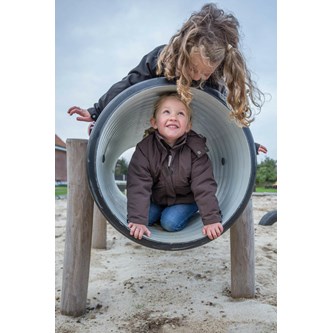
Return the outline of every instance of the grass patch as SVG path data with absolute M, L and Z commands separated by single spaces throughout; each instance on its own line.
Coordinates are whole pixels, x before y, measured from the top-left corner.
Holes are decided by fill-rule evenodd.
M 63 196 L 67 195 L 67 186 L 55 186 L 55 196 Z
M 255 193 L 256 192 L 261 193 L 266 192 L 273 193 L 277 193 L 277 189 L 271 188 L 260 187 L 256 187 Z

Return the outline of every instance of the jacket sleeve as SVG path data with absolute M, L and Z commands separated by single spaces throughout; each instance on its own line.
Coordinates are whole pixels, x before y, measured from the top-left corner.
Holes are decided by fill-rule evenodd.
M 136 223 L 141 224 L 148 225 L 148 220 L 151 196 L 153 181 L 151 174 L 149 170 L 149 165 L 148 160 L 144 152 L 140 149 L 140 145 L 137 145 L 136 149 L 133 155 L 128 168 L 127 179 L 127 216 L 128 222 Z
M 191 179 L 192 177 L 191 188 L 196 202 L 198 206 L 201 217 L 204 225 L 212 224 L 217 222 L 221 222 L 222 218 L 217 198 L 216 196 L 217 186 L 213 173 L 211 162 L 207 154 L 202 155 L 204 156 L 194 158 L 192 165 L 192 172 Z
M 124 90 L 129 87 L 139 82 L 149 79 L 157 77 L 156 73 L 158 56 L 160 52 L 164 47 L 163 45 L 156 48 L 152 51 L 143 57 L 138 66 L 131 70 L 126 77 L 125 77 L 120 81 L 116 83 L 99 99 L 98 103 L 94 103 L 94 107 L 88 109 L 88 113 L 89 112 L 93 120 L 97 120 L 100 114 L 106 106 L 110 101 Z

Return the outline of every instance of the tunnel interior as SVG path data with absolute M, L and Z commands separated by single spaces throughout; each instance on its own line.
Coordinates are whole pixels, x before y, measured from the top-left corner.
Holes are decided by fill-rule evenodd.
M 100 116 L 91 134 L 88 145 L 88 158 L 87 165 L 89 185 L 95 201 L 107 220 L 121 233 L 132 240 L 148 247 L 165 250 L 180 250 L 192 248 L 206 243 L 210 240 L 201 233 L 203 225 L 199 213 L 194 216 L 187 227 L 181 231 L 171 233 L 163 230 L 157 226 L 150 227 L 152 234 L 150 238 L 146 237 L 139 241 L 130 236 L 127 224 L 127 198 L 119 189 L 115 180 L 115 170 L 118 159 L 124 152 L 133 147 L 142 139 L 144 130 L 150 127 L 149 120 L 152 114 L 154 103 L 161 93 L 176 91 L 176 86 L 161 78 L 157 78 L 139 83 L 127 89 L 109 103 Z M 254 184 L 255 179 L 256 159 L 253 138 L 248 128 L 240 128 L 229 117 L 229 110 L 221 96 L 217 91 L 207 88 L 203 90 L 191 87 L 193 95 L 191 106 L 193 111 L 193 130 L 207 138 L 208 154 L 212 162 L 214 176 L 218 185 L 216 194 L 223 217 L 223 224 L 225 232 L 232 225 L 242 212 L 250 198 Z

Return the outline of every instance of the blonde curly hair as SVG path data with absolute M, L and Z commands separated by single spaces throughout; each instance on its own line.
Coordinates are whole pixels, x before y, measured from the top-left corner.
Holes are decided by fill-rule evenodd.
M 249 126 L 254 119 L 254 116 L 250 106 L 250 101 L 252 105 L 260 110 L 264 100 L 264 95 L 256 86 L 246 65 L 245 59 L 238 47 L 239 41 L 239 21 L 231 14 L 227 14 L 222 10 L 217 8 L 216 4 L 205 4 L 199 12 L 194 12 L 177 33 L 170 39 L 169 44 L 164 47 L 159 56 L 157 64 L 157 75 L 163 75 L 169 80 L 176 79 L 177 90 L 183 101 L 188 105 L 192 99 L 190 88 L 193 82 L 190 75 L 191 63 L 191 56 L 195 53 L 199 53 L 202 59 L 210 66 L 217 67 L 213 73 L 209 78 L 210 82 L 220 90 L 224 85 L 227 89 L 227 101 L 231 110 L 230 116 L 241 126 Z M 205 81 L 201 80 L 198 87 L 202 87 Z

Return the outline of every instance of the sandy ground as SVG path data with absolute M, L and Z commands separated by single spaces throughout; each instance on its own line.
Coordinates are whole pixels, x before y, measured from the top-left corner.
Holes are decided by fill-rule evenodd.
M 270 226 L 264 226 L 257 224 L 266 212 L 277 209 L 277 195 L 253 195 L 253 208 L 255 229 L 256 283 L 256 294 L 254 299 L 235 299 L 231 297 L 230 286 L 230 235 L 228 231 L 220 238 L 200 247 L 189 250 L 173 252 L 156 250 L 142 246 L 130 240 L 118 232 L 109 223 L 107 227 L 107 250 L 92 249 L 86 314 L 77 318 L 61 315 L 60 307 L 65 239 L 66 211 L 67 199 L 56 200 L 55 211 L 55 332 L 63 333 L 80 332 L 103 333 L 111 332 L 144 333 L 148 332 L 157 333 L 222 333 L 226 332 L 249 333 L 277 332 L 277 283 L 276 278 L 277 262 L 277 222 Z

